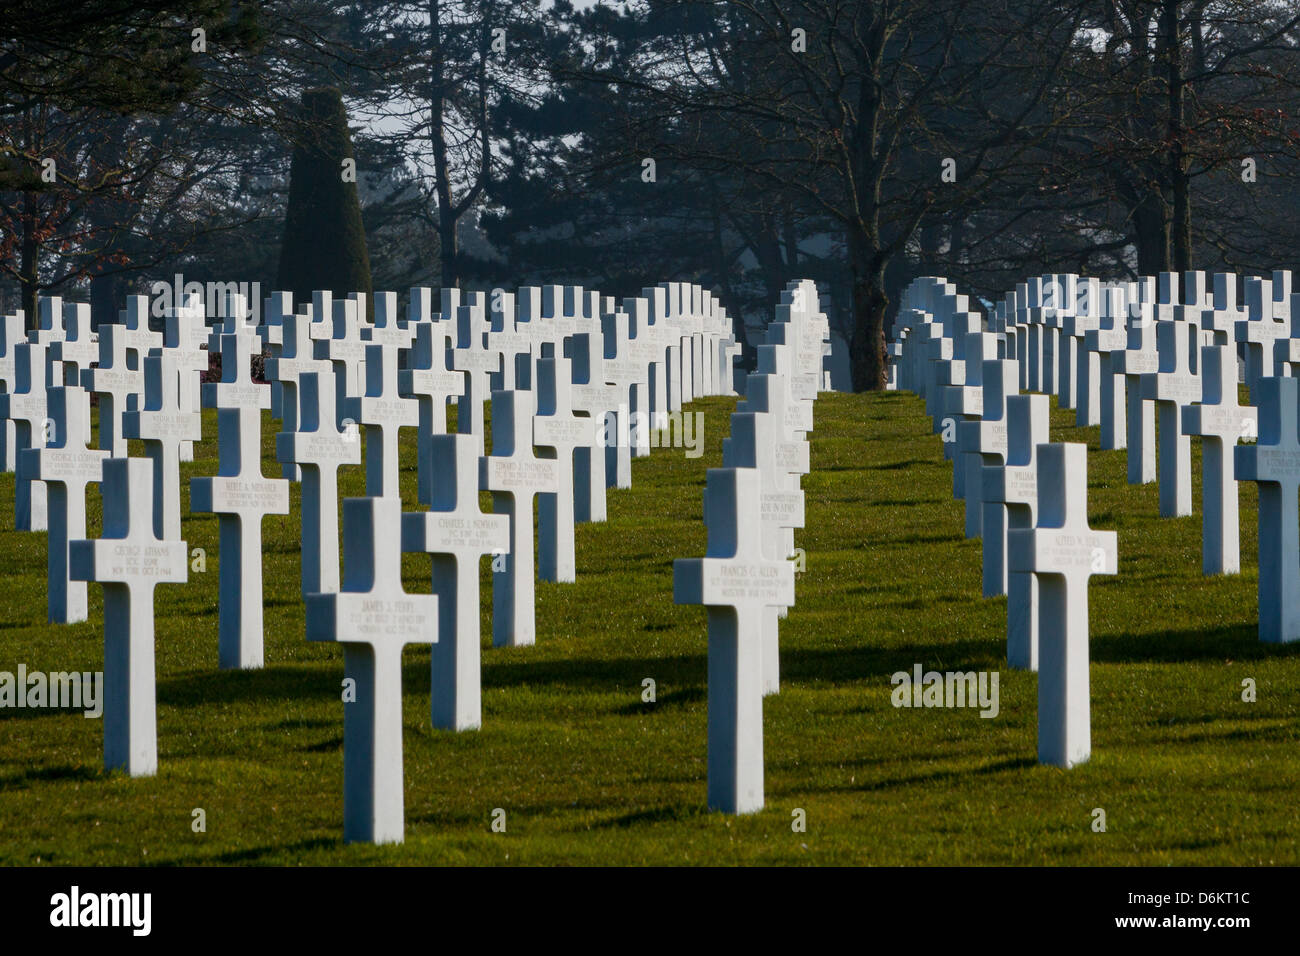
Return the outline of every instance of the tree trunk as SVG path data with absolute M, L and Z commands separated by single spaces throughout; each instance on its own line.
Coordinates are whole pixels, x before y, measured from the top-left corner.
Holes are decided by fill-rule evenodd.
M 37 200 L 35 195 L 30 191 L 23 194 L 23 203 L 20 275 L 21 306 L 25 313 L 25 327 L 29 332 L 39 327 L 38 303 L 39 285 L 39 244 L 37 238 Z
M 439 0 L 429 0 L 430 40 L 432 46 L 430 88 L 430 142 L 435 168 L 435 186 L 438 208 L 438 229 L 440 244 L 440 285 L 445 288 L 454 288 L 460 285 L 456 216 L 452 198 L 445 124 L 445 87 L 446 83 Z
M 1171 146 L 1169 160 L 1169 172 L 1173 196 L 1173 216 L 1171 240 L 1174 270 L 1183 273 L 1192 269 L 1190 179 L 1186 154 L 1184 114 L 1185 88 L 1182 63 L 1182 40 L 1178 2 L 1168 2 L 1164 12 L 1165 43 L 1168 57 L 1168 77 L 1169 139 Z
M 849 240 L 850 268 L 852 279 L 853 330 L 849 345 L 851 373 L 854 391 L 874 391 L 885 389 L 888 379 L 887 356 L 884 324 L 889 301 L 885 291 L 883 263 L 869 237 L 851 228 Z
M 1153 276 L 1170 270 L 1170 226 L 1167 205 L 1158 188 L 1154 185 L 1146 190 L 1138 205 L 1133 211 L 1134 238 L 1138 254 L 1138 271 L 1140 275 Z

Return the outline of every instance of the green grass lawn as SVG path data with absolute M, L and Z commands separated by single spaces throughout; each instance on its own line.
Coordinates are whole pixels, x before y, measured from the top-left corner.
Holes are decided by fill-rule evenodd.
M 963 538 L 962 505 L 951 497 L 951 473 L 919 399 L 909 394 L 826 395 L 817 401 L 805 529 L 796 536 L 808 563 L 782 634 L 782 692 L 764 703 L 767 809 L 744 819 L 706 812 L 706 633 L 704 609 L 672 604 L 672 560 L 705 553 L 701 501 L 707 467 L 717 466 L 734 399 L 704 400 L 706 454 L 694 460 L 671 448 L 634 462 L 634 488 L 609 493 L 609 521 L 577 528 L 578 583 L 537 585 L 537 646 L 483 652 L 483 729 L 462 735 L 430 729 L 428 648 L 408 648 L 404 670 L 406 843 L 382 848 L 342 844 L 342 652 L 338 646 L 306 643 L 299 587 L 298 486 L 292 486 L 292 516 L 265 519 L 266 668 L 252 673 L 217 671 L 217 518 L 184 513 L 188 545 L 207 549 L 207 571 L 157 591 L 158 776 L 141 780 L 103 772 L 101 722 L 52 710 L 0 710 L 0 862 L 11 864 L 731 864 L 1294 864 L 1300 861 L 1294 800 L 1300 785 L 1300 647 L 1265 647 L 1256 637 L 1256 490 L 1242 486 L 1242 575 L 1205 580 L 1200 573 L 1199 461 L 1195 517 L 1159 519 L 1156 486 L 1127 486 L 1124 452 L 1099 452 L 1097 430 L 1073 428 L 1073 414 L 1053 409 L 1052 440 L 1088 441 L 1091 524 L 1119 532 L 1120 574 L 1091 585 L 1092 761 L 1067 772 L 1036 764 L 1036 676 L 1005 669 L 1005 600 L 980 597 L 980 544 Z M 0 670 L 98 670 L 102 667 L 101 591 L 91 584 L 90 621 L 72 626 L 45 625 L 45 535 L 12 532 L 13 475 L 0 476 Z M 889 675 L 919 663 L 927 670 L 1001 670 L 1000 714 L 984 720 L 975 709 L 894 709 Z M 215 419 L 208 411 L 196 462 L 183 468 L 183 507 L 188 507 L 188 477 L 216 472 Z M 429 558 L 408 554 L 403 571 L 408 591 L 428 591 Z M 403 498 L 414 502 L 413 435 L 403 457 Z M 363 492 L 360 467 L 343 472 L 343 494 Z M 483 634 L 490 635 L 490 574 L 484 561 Z M 274 424 L 264 426 L 268 473 L 273 473 Z M 1258 702 L 1241 701 L 1242 680 L 1257 681 Z M 191 832 L 193 809 L 206 810 L 207 832 Z M 493 809 L 506 811 L 506 833 L 491 832 Z M 657 684 L 657 703 L 642 703 L 643 679 Z M 1107 833 L 1093 832 L 1093 808 L 1106 811 Z M 795 809 L 806 810 L 807 832 L 791 830 Z

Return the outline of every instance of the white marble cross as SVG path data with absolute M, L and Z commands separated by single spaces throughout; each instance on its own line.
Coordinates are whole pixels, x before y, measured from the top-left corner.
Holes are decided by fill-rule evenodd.
M 531 388 L 531 371 L 534 355 L 534 337 L 516 328 L 513 294 L 498 293 L 501 309 L 491 309 L 491 318 L 488 331 L 484 335 L 486 352 L 498 360 L 499 370 L 490 376 L 489 390 L 512 390 L 516 388 Z
M 479 507 L 479 456 L 474 436 L 441 434 L 430 437 L 430 463 L 439 480 L 433 485 L 429 511 L 402 515 L 402 550 L 432 554 L 432 592 L 438 599 L 438 640 L 433 647 L 431 666 L 431 719 L 433 727 L 457 731 L 477 729 L 482 722 L 480 654 L 480 558 L 509 551 L 510 523 L 506 515 L 484 514 Z
M 143 371 L 144 357 L 164 346 L 162 333 L 151 330 L 149 326 L 149 298 L 143 295 L 133 295 L 127 297 L 125 310 L 119 313 L 119 324 L 122 328 L 127 351 L 128 367 Z
M 160 539 L 175 540 L 181 538 L 181 525 L 179 455 L 182 442 L 198 440 L 201 436 L 201 416 L 198 410 L 183 410 L 179 395 L 179 378 L 173 356 L 167 351 L 148 356 L 144 360 L 145 385 L 144 408 L 123 414 L 123 432 L 126 437 L 144 440 L 146 455 L 153 461 L 154 473 L 153 501 L 156 533 Z
M 398 350 L 391 345 L 371 344 L 365 348 L 365 390 L 361 397 L 349 400 L 346 416 L 365 425 L 366 495 L 400 497 L 399 482 L 399 445 L 400 429 L 419 426 L 420 410 L 417 401 L 400 396 L 398 386 Z
M 535 399 L 532 391 L 496 391 L 492 397 L 493 452 L 482 459 L 480 488 L 493 492 L 494 513 L 508 515 L 510 524 L 510 551 L 505 560 L 505 570 L 493 574 L 493 639 L 496 646 L 522 646 L 535 644 L 535 597 L 533 495 L 558 491 L 558 470 L 556 461 L 536 457 L 533 450 L 533 414 Z
M 607 520 L 607 448 L 610 430 L 616 432 L 615 411 L 619 402 L 619 389 L 605 382 L 603 340 L 599 333 L 586 332 L 573 335 L 571 339 L 573 382 L 571 404 L 574 411 L 588 415 L 592 420 L 598 446 L 591 449 L 577 448 L 575 460 L 575 520 L 597 522 Z
M 793 530 L 804 527 L 804 495 L 791 475 L 788 463 L 781 450 L 788 444 L 784 429 L 774 413 L 758 411 L 744 411 L 731 415 L 731 433 L 724 451 L 724 467 L 754 468 L 760 474 L 760 503 L 764 557 L 773 560 L 786 560 L 793 554 Z M 779 693 L 780 684 L 779 620 L 786 608 L 768 607 L 763 609 L 762 658 L 763 694 Z M 748 380 L 752 392 L 760 379 L 771 377 L 755 375 Z M 780 394 L 779 383 L 771 392 Z
M 284 343 L 284 326 L 285 318 L 294 314 L 294 301 L 293 294 L 289 292 L 273 292 L 264 302 L 264 319 L 258 330 L 264 348 L 267 354 L 265 375 L 271 386 L 271 417 L 276 420 L 281 420 L 283 415 L 283 397 L 282 386 L 271 371 L 273 361 L 281 355 Z M 309 342 L 306 351 L 310 353 L 311 347 Z
M 1185 435 L 1202 437 L 1203 574 L 1237 574 L 1240 570 L 1238 487 L 1235 477 L 1235 456 L 1231 450 L 1241 439 L 1254 438 L 1258 421 L 1257 408 L 1239 405 L 1237 357 L 1233 346 L 1201 347 L 1202 403 L 1184 406 L 1181 427 Z
M 396 293 L 388 291 L 376 293 L 374 299 L 374 323 L 364 330 L 366 341 L 373 344 L 385 345 L 395 351 L 409 349 L 416 331 L 409 323 L 404 325 L 400 321 Z
M 958 439 L 960 454 L 953 469 L 964 468 L 965 532 L 967 538 L 983 537 L 982 475 L 984 467 L 999 464 L 1005 459 L 1008 441 L 1006 410 L 1008 397 L 1016 392 L 1019 379 L 1018 363 L 1014 360 L 985 358 L 978 376 L 982 392 L 980 403 L 982 411 L 980 418 L 958 422 Z M 973 342 L 967 345 L 968 353 L 980 354 L 980 346 Z M 985 597 L 1003 593 L 1000 588 L 991 594 L 986 589 Z M 994 344 L 985 341 L 986 349 Z
M 1121 356 L 1128 344 L 1127 303 L 1123 289 L 1111 288 L 1102 292 L 1102 317 L 1097 328 L 1086 331 L 1084 346 L 1079 358 L 1079 403 L 1076 425 L 1100 425 L 1100 447 L 1104 450 L 1125 449 L 1127 444 L 1125 394 L 1125 382 Z
M 188 553 L 185 541 L 159 538 L 155 530 L 154 469 L 150 462 L 136 458 L 110 458 L 103 463 L 103 535 L 98 539 L 70 541 L 69 564 L 72 580 L 99 582 L 103 588 L 104 620 L 104 691 L 103 712 L 105 769 L 124 769 L 132 776 L 153 776 L 157 768 L 154 595 L 156 585 L 186 583 L 188 571 Z
M 1091 755 L 1089 681 L 1089 612 L 1088 581 L 1093 574 L 1117 574 L 1117 533 L 1090 529 L 1087 516 L 1087 445 L 1076 443 L 1054 443 L 1038 446 L 1038 514 L 1035 528 L 1009 531 L 1009 566 L 1012 571 L 1034 573 L 1039 583 L 1038 759 L 1041 763 L 1066 768 L 1087 761 Z
M 401 394 L 416 400 L 418 404 L 417 448 L 417 496 L 419 501 L 426 504 L 432 499 L 434 472 L 431 462 L 432 437 L 447 433 L 446 409 L 449 400 L 462 396 L 465 388 L 465 373 L 449 369 L 447 359 L 451 341 L 451 323 L 442 321 L 417 323 L 412 348 L 407 358 L 407 368 L 399 371 L 399 390 Z
M 649 371 L 647 366 L 631 353 L 628 315 L 620 311 L 602 317 L 604 359 L 603 366 L 605 381 L 619 388 L 620 400 L 617 411 L 619 418 L 619 447 L 607 450 L 607 472 L 612 465 L 616 468 L 614 485 L 621 488 L 631 487 L 631 456 L 649 455 L 651 423 L 649 419 Z
M 1300 515 L 1297 510 L 1297 496 L 1300 491 L 1300 379 L 1285 377 L 1264 377 L 1258 381 L 1255 393 L 1259 415 L 1258 443 L 1234 448 L 1237 480 L 1257 482 L 1259 490 L 1258 523 L 1258 568 L 1259 638 L 1266 643 L 1283 643 L 1300 640 L 1300 603 L 1295 599 L 1300 588 Z
M 129 411 L 135 410 L 140 394 L 145 390 L 143 369 L 128 367 L 127 332 L 121 324 L 106 324 L 99 327 L 99 360 L 97 366 L 81 371 L 81 386 L 99 397 L 98 447 L 110 451 L 113 458 L 127 457 L 128 443 L 122 429 L 123 416 Z
M 361 459 L 359 433 L 355 426 L 339 429 L 335 412 L 335 387 L 328 372 L 304 372 L 298 374 L 299 428 L 296 432 L 280 432 L 277 436 L 277 459 L 297 465 L 302 471 L 301 512 L 302 530 L 302 594 L 336 592 L 339 586 L 338 471 L 340 466 L 359 464 Z
M 203 306 L 196 296 L 189 299 L 183 307 L 167 311 L 164 321 L 164 347 L 175 359 L 179 383 L 178 395 L 181 410 L 198 412 L 201 407 L 201 374 L 209 369 L 209 351 L 205 349 L 206 329 Z M 180 447 L 180 461 L 193 461 L 193 441 L 184 441 Z M 254 334 L 251 328 L 240 319 L 232 318 L 227 320 L 244 336 Z M 244 310 L 242 297 L 227 296 L 227 311 Z M 215 348 L 220 349 L 220 341 L 218 337 Z
M 82 371 L 92 367 L 99 358 L 99 345 L 92 340 L 91 312 L 89 303 L 64 303 L 64 337 L 51 345 L 50 359 L 63 363 L 66 383 L 76 385 L 80 383 Z
M 44 483 L 32 477 L 23 450 L 42 447 L 45 443 L 45 432 L 47 417 L 47 384 L 62 381 L 60 366 L 51 367 L 47 359 L 47 346 L 35 343 L 20 343 L 15 348 L 15 390 L 0 394 L 0 419 L 11 420 L 15 425 L 16 479 L 14 495 L 15 513 L 15 531 L 42 531 L 47 529 L 48 513 L 47 491 Z M 46 373 L 53 373 L 48 381 Z
M 709 469 L 707 481 L 708 546 L 705 558 L 674 560 L 674 603 L 705 605 L 708 610 L 708 807 L 732 814 L 758 812 L 764 805 L 762 701 L 763 697 L 763 613 L 766 608 L 791 606 L 794 602 L 793 566 L 787 561 L 767 559 L 762 544 L 761 477 L 755 468 Z
M 38 327 L 28 333 L 28 342 L 43 346 L 47 349 L 65 338 L 63 304 L 61 296 L 41 296 L 38 301 Z
M 312 320 L 308 314 L 287 314 L 282 317 L 282 341 L 277 353 L 266 363 L 267 377 L 278 383 L 281 391 L 280 416 L 282 423 L 282 434 L 290 434 L 297 431 L 301 413 L 300 378 L 306 372 L 329 375 L 330 363 L 313 357 Z M 300 480 L 300 471 L 295 463 L 282 461 L 282 473 L 284 477 L 295 481 Z
M 743 412 L 768 412 L 779 426 L 774 434 L 775 440 L 772 450 L 779 478 L 784 475 L 784 488 L 793 491 L 799 489 L 801 477 L 810 471 L 809 443 L 800 432 L 790 427 L 786 409 L 791 401 L 788 381 L 785 376 L 766 372 L 759 372 L 748 376 Z M 794 526 L 784 527 L 782 556 L 787 557 L 794 552 Z M 724 439 L 724 454 L 729 454 L 729 440 Z
M 1050 398 L 1042 394 L 1010 395 L 1007 400 L 1007 425 L 1008 447 L 1005 464 L 986 466 L 983 471 L 983 593 L 987 596 L 1007 593 L 1007 659 L 1009 667 L 1036 672 L 1038 665 L 1038 585 L 1034 575 L 1027 572 L 1009 572 L 1007 549 L 1009 530 L 1033 528 L 1036 518 L 1038 494 L 1037 448 L 1049 441 Z
M 361 322 L 358 311 L 359 300 L 350 298 L 332 302 L 332 321 L 313 323 L 314 357 L 319 360 L 328 361 L 333 365 L 335 390 L 334 411 L 339 417 L 337 423 L 342 426 L 348 399 L 360 397 L 364 380 L 364 365 L 366 344 L 362 339 Z
M 46 485 L 48 498 L 47 586 L 48 602 L 48 621 L 52 623 L 74 623 L 87 620 L 87 589 L 84 581 L 74 581 L 69 576 L 68 556 L 69 542 L 86 536 L 86 485 L 100 482 L 108 451 L 87 448 L 91 437 L 89 395 L 78 386 L 56 386 L 48 389 L 48 415 L 54 433 L 44 447 L 24 450 L 28 460 L 25 472 Z
M 987 393 L 983 380 L 983 372 L 987 362 L 997 360 L 997 337 L 994 333 L 974 332 L 966 334 L 957 352 L 963 371 L 961 377 L 963 384 L 944 387 L 944 412 L 955 420 L 956 427 L 952 436 L 954 449 L 951 457 L 953 461 L 952 485 L 954 498 L 967 500 L 965 529 L 966 537 L 979 537 L 980 527 L 979 488 L 968 489 L 966 483 L 967 476 L 980 466 L 972 459 L 980 456 L 967 443 L 979 438 L 981 433 L 978 428 L 973 431 L 963 426 L 978 425 L 984 415 L 984 399 Z M 1000 418 L 1003 410 L 996 408 L 991 411 L 993 419 Z M 969 499 L 973 493 L 975 500 L 972 504 Z
M 1162 517 L 1190 516 L 1192 509 L 1190 439 L 1181 431 L 1181 407 L 1201 400 L 1201 381 L 1189 362 L 1190 349 L 1195 347 L 1194 327 L 1184 321 L 1163 321 L 1156 324 L 1159 370 L 1141 376 L 1142 399 L 1156 402 L 1159 418 L 1159 511 Z
M 465 374 L 462 395 L 458 401 L 457 428 L 458 433 L 476 435 L 481 453 L 485 448 L 485 432 L 484 403 L 490 395 L 490 379 L 501 372 L 500 354 L 486 351 L 484 343 L 487 328 L 481 293 L 470 293 L 470 305 L 462 305 L 456 309 L 457 346 L 451 353 L 452 368 Z
M 665 349 L 654 333 L 650 320 L 650 302 L 642 297 L 628 297 L 623 300 L 623 311 L 628 315 L 628 333 L 630 337 L 627 347 L 628 355 L 646 369 L 646 409 L 649 415 L 650 427 L 655 428 L 665 421 L 668 409 L 665 375 Z M 731 393 L 732 380 L 729 374 L 726 379 L 727 394 Z
M 1237 321 L 1235 330 L 1237 343 L 1242 346 L 1245 358 L 1246 382 L 1253 400 L 1258 379 L 1273 375 L 1274 343 L 1289 334 L 1289 323 L 1276 314 L 1272 281 L 1251 276 L 1245 280 L 1246 319 Z
M 1129 484 L 1144 484 L 1156 481 L 1155 432 L 1155 403 L 1144 398 L 1141 382 L 1141 376 L 1159 371 L 1159 359 L 1156 349 L 1156 321 L 1151 317 L 1150 306 L 1142 302 L 1139 312 L 1131 315 L 1128 331 L 1128 347 L 1122 352 L 1112 352 L 1113 369 L 1125 376 L 1127 439 L 1127 480 Z
M 263 477 L 261 467 L 261 410 L 270 408 L 270 385 L 255 383 L 251 377 L 251 349 L 256 338 L 237 334 L 222 335 L 222 382 L 203 385 L 202 404 L 218 410 L 218 475 L 191 479 L 191 511 L 219 514 L 220 567 L 219 572 L 219 665 L 222 669 L 263 667 L 264 659 L 262 547 L 261 521 L 266 514 L 289 514 L 288 481 Z
M 437 643 L 437 596 L 406 593 L 401 584 L 401 501 L 391 497 L 369 497 L 344 500 L 345 578 L 340 592 L 311 594 L 306 597 L 306 636 L 309 641 L 336 642 L 344 645 L 344 838 L 345 842 L 400 843 L 404 838 L 404 813 L 402 739 L 402 649 L 409 643 Z
M 8 394 L 16 391 L 16 371 L 15 350 L 18 345 L 25 342 L 25 314 L 21 311 L 0 316 L 0 383 Z M 16 431 L 13 420 L 0 414 L 0 468 L 9 472 L 15 471 L 17 451 Z
M 556 491 L 540 493 L 538 500 L 538 576 L 544 581 L 571 582 L 576 579 L 575 534 L 575 456 L 579 447 L 590 452 L 597 451 L 594 420 L 587 416 L 574 414 L 572 406 L 572 377 L 570 360 L 561 356 L 539 359 L 536 364 L 537 412 L 533 422 L 533 442 L 548 457 L 556 460 Z
M 1201 320 L 1202 328 L 1212 331 L 1216 344 L 1223 345 L 1234 344 L 1236 323 L 1248 318 L 1238 305 L 1237 278 L 1236 273 L 1216 273 L 1213 278 L 1213 296 L 1209 305 L 1203 310 Z

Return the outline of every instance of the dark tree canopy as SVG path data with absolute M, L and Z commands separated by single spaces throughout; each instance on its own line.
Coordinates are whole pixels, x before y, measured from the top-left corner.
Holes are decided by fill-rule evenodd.
M 276 288 L 294 293 L 296 302 L 309 301 L 313 290 L 329 290 L 340 295 L 364 291 L 369 301 L 372 291 L 369 257 L 355 178 L 346 174 L 345 163 L 355 161 L 346 108 L 339 89 L 321 88 L 303 92 L 299 143 L 293 152 L 289 194 Z

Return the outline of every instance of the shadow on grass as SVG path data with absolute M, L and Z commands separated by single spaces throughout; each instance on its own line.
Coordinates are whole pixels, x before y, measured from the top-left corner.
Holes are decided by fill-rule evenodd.
M 254 670 L 238 670 L 201 672 L 160 681 L 157 690 L 157 698 L 160 705 L 180 708 L 202 706 L 213 703 L 264 702 L 268 699 L 291 697 L 296 700 L 336 698 L 340 695 L 341 665 L 325 661 L 311 669 L 303 667 L 272 666 Z
M 962 768 L 905 776 L 894 776 L 878 781 L 859 784 L 846 784 L 842 786 L 823 786 L 818 789 L 824 792 L 877 792 L 920 784 L 930 784 L 943 781 L 950 781 L 959 786 L 973 776 L 993 774 L 1030 769 L 1039 766 L 1038 760 L 1030 757 L 1018 757 L 1005 759 L 973 768 Z
M 654 703 L 642 702 L 639 697 L 633 702 L 614 709 L 614 713 L 625 716 L 645 716 L 659 710 L 668 709 L 707 701 L 707 687 L 700 685 L 694 685 L 659 695 Z
M 32 782 L 82 782 L 102 779 L 104 775 L 100 769 L 77 765 L 59 765 L 49 767 L 29 768 L 12 775 L 0 776 L 0 792 L 26 789 Z
M 292 843 L 280 844 L 226 852 L 200 861 L 189 861 L 185 865 L 197 862 L 220 864 L 254 863 L 272 854 L 285 854 L 289 856 L 305 851 L 330 849 L 337 850 L 344 846 L 342 839 L 313 838 Z
M 595 823 L 591 826 L 596 829 L 626 828 L 644 824 L 669 823 L 681 822 L 706 815 L 711 812 L 702 803 L 689 805 L 671 805 L 625 814 Z
M 1092 661 L 1116 663 L 1175 663 L 1193 661 L 1251 661 L 1278 658 L 1293 658 L 1300 654 L 1300 643 L 1284 645 L 1259 642 L 1257 624 L 1238 624 L 1198 631 L 1169 631 L 1141 634 L 1126 633 L 1117 635 L 1092 636 L 1090 643 L 1090 657 Z

